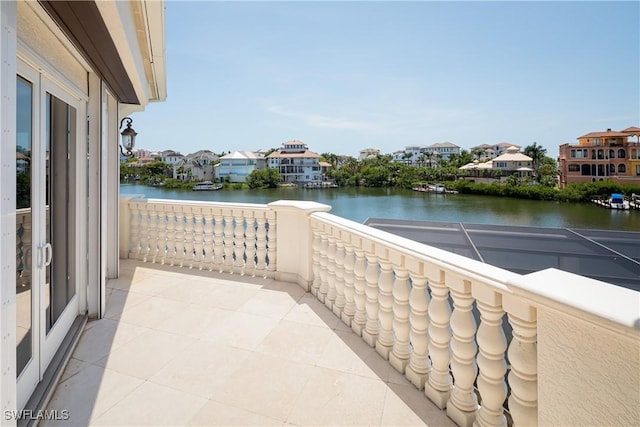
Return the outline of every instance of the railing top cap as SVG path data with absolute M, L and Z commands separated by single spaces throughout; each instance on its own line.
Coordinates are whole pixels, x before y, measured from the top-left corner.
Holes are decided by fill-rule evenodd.
M 509 285 L 530 294 L 532 298 L 545 305 L 565 311 L 569 308 L 634 329 L 640 330 L 640 292 L 582 276 L 551 268 L 522 276 L 517 280 L 509 283 Z
M 274 208 L 286 208 L 293 209 L 302 210 L 310 212 L 327 212 L 331 210 L 331 206 L 311 201 L 285 200 L 280 200 L 268 204 L 269 207 Z

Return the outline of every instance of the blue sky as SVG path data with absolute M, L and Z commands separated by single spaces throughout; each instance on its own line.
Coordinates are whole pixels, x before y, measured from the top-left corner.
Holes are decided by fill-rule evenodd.
M 166 1 L 166 42 L 168 94 L 166 102 L 148 105 L 145 112 L 133 114 L 138 147 L 150 149 L 174 149 L 185 154 L 206 148 L 215 152 L 275 148 L 292 138 L 306 142 L 312 151 L 354 155 L 364 148 L 377 148 L 387 154 L 411 145 L 426 145 L 448 141 L 465 148 L 485 143 L 509 142 L 523 146 L 538 142 L 555 158 L 561 143 L 575 143 L 578 136 L 593 131 L 640 126 L 640 2 L 454 2 L 268 2 L 192 2 Z

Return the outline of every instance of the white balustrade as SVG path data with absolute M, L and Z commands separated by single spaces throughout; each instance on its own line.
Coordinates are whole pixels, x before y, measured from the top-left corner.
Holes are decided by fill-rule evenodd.
M 378 252 L 380 255 L 378 259 L 380 270 L 380 274 L 378 282 L 379 328 L 378 340 L 375 347 L 377 352 L 384 358 L 388 360 L 390 352 L 394 344 L 393 325 L 393 283 L 394 279 L 393 266 L 392 262 L 388 259 L 389 255 L 389 251 L 385 248 L 378 246 Z
M 214 239 L 214 225 L 213 223 L 214 219 L 212 210 L 206 207 L 203 211 L 203 260 L 201 265 L 201 269 L 207 271 L 212 271 L 213 269 Z
M 366 298 L 365 289 L 366 291 L 366 279 L 365 281 L 366 263 L 365 253 L 362 247 L 362 239 L 356 237 L 352 237 L 354 255 L 355 259 L 353 270 L 353 280 L 354 296 L 355 314 L 351 323 L 351 328 L 357 335 L 361 336 L 366 324 L 367 319 L 365 310 Z
M 431 363 L 427 356 L 428 318 L 427 314 L 429 303 L 429 297 L 427 291 L 427 279 L 424 275 L 424 263 L 417 263 L 415 270 L 409 272 L 412 285 L 409 297 L 410 314 L 409 321 L 411 326 L 410 331 L 410 339 L 412 350 L 409 363 L 406 369 L 406 376 L 418 389 L 422 390 L 426 382 L 431 367 Z
M 335 283 L 336 297 L 332 308 L 334 313 L 337 317 L 341 317 L 344 307 L 346 303 L 344 277 L 345 273 L 344 266 L 344 261 L 346 253 L 345 248 L 345 243 L 341 240 L 340 233 L 337 231 L 336 242 L 335 267 Z
M 411 355 L 410 340 L 410 317 L 409 298 L 410 294 L 409 273 L 405 266 L 404 257 L 403 255 L 394 266 L 394 270 L 395 278 L 392 289 L 393 303 L 392 307 L 393 319 L 393 330 L 394 340 L 392 350 L 388 357 L 391 364 L 395 369 L 404 374 Z
M 640 405 L 640 386 L 632 380 L 640 371 L 637 353 L 640 343 L 637 308 L 640 303 L 638 293 L 551 269 L 523 276 L 405 239 L 331 215 L 326 206 L 307 202 L 277 202 L 267 205 L 234 204 L 130 199 L 122 212 L 127 229 L 119 235 L 125 246 L 120 255 L 141 260 L 229 273 L 257 275 L 298 283 L 335 313 L 406 378 L 460 426 L 505 426 L 512 420 L 514 426 L 561 423 L 627 424 L 638 419 L 633 413 Z M 578 340 L 587 333 L 607 342 L 607 348 L 598 350 Z M 601 295 L 602 300 L 615 301 L 615 311 L 588 298 L 593 295 Z M 598 377 L 598 388 L 586 383 L 583 391 L 579 375 Z M 508 322 L 512 329 L 509 342 L 502 326 Z M 285 228 L 278 229 L 278 217 L 284 218 Z M 607 357 L 594 357 L 597 351 L 606 352 Z M 573 400 L 573 405 L 562 405 L 563 400 Z M 616 384 L 609 384 L 607 378 L 616 378 Z M 574 373 L 573 377 L 563 374 L 567 369 Z M 575 385 L 563 390 L 565 382 Z M 572 327 L 556 327 L 556 322 Z
M 321 240 L 320 231 L 315 227 L 312 232 L 313 232 L 313 247 L 312 245 L 313 253 L 313 268 L 312 266 L 314 277 L 313 282 L 310 291 L 313 296 L 319 298 L 319 292 L 321 284 L 320 273 L 321 275 L 321 252 L 320 254 L 321 246 Z
M 425 386 L 425 394 L 441 409 L 446 408 L 452 386 L 452 379 L 449 368 L 450 364 L 450 353 L 451 329 L 450 325 L 451 315 L 451 307 L 449 303 L 449 290 L 445 283 L 445 272 L 437 268 L 429 268 L 427 272 L 428 284 L 432 298 L 428 308 L 429 323 L 428 328 L 428 351 L 432 364 L 432 368 Z
M 213 270 L 219 272 L 223 272 L 224 248 L 224 217 L 221 209 L 214 212 L 213 240 Z
M 507 341 L 502 326 L 502 318 L 504 314 L 502 307 L 502 298 L 500 293 L 481 285 L 476 285 L 474 289 L 474 293 L 480 313 L 481 319 L 477 334 L 479 353 L 477 359 L 479 374 L 477 381 L 477 387 L 482 397 L 482 405 L 477 413 L 476 426 L 507 426 L 507 421 L 504 414 L 503 405 L 507 396 L 507 389 L 505 378 L 507 367 L 504 355 L 507 349 Z
M 328 237 L 324 230 L 320 228 L 319 232 L 320 236 L 320 250 L 319 248 L 320 256 L 320 284 L 317 297 L 323 304 L 326 300 L 329 288 L 328 281 L 328 269 L 327 271 L 328 258 L 327 254 L 328 248 Z
M 365 328 L 362 332 L 362 337 L 371 347 L 375 347 L 379 333 L 379 307 L 378 298 L 379 294 L 378 281 L 380 268 L 379 267 L 378 258 L 375 254 L 375 245 L 368 244 L 365 254 L 367 265 L 365 272 L 365 276 L 366 286 L 365 290 L 366 300 L 365 304 L 366 316 L 366 323 Z
M 341 313 L 341 320 L 348 326 L 350 326 L 356 311 L 354 282 L 355 278 L 354 270 L 355 266 L 355 252 L 353 247 L 350 243 L 345 243 L 344 268 L 344 295 L 345 303 L 344 308 Z
M 328 289 L 325 299 L 325 305 L 332 310 L 337 295 L 335 275 L 336 269 L 335 259 L 337 251 L 336 238 L 329 232 L 327 237 L 328 243 L 327 254 L 326 273 Z

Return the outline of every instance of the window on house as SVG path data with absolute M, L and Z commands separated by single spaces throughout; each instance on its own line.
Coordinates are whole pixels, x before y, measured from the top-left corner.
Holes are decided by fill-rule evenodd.
M 624 164 L 619 164 L 618 167 L 618 173 L 626 173 L 626 165 Z
M 576 164 L 569 164 L 568 167 L 568 171 L 571 172 L 580 172 L 581 168 L 580 169 L 580 165 Z

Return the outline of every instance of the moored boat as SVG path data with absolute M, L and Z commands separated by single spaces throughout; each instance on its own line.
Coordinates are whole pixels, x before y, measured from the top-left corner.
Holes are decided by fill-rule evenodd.
M 215 184 L 210 181 L 203 181 L 194 185 L 192 188 L 193 191 L 212 191 L 219 190 L 224 187 L 223 186 L 222 184 Z

